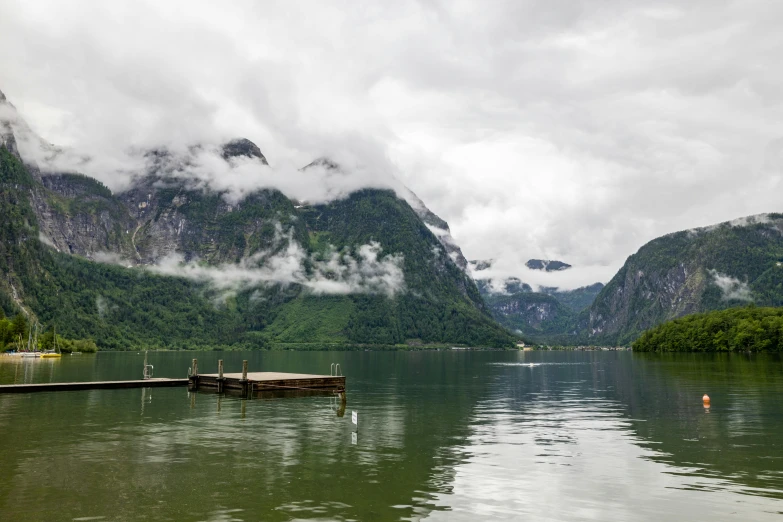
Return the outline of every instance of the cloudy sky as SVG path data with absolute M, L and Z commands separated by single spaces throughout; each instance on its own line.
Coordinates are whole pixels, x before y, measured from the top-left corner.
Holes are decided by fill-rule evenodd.
M 52 142 L 109 157 L 132 147 L 214 141 L 241 135 L 257 143 L 272 165 L 302 166 L 320 155 L 351 157 L 379 177 L 396 175 L 450 225 L 467 258 L 497 258 L 502 271 L 523 273 L 522 265 L 530 256 L 565 260 L 577 268 L 552 276 L 552 283 L 569 286 L 607 280 L 643 243 L 661 234 L 762 212 L 783 211 L 780 174 L 783 167 L 783 2 L 765 0 L 668 2 L 655 0 L 437 1 L 362 2 L 340 1 L 125 2 L 0 0 L 0 87 L 38 134 Z M 115 189 L 123 184 L 117 173 L 107 171 L 100 177 Z

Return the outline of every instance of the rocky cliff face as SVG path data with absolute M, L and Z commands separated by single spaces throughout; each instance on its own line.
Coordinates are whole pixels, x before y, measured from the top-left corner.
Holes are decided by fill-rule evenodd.
M 214 264 L 236 261 L 273 246 L 277 226 L 295 230 L 294 236 L 301 241 L 307 236 L 301 224 L 292 219 L 296 213 L 292 202 L 278 191 L 262 190 L 251 194 L 239 202 L 230 203 L 221 193 L 190 189 L 186 180 L 171 179 L 161 180 L 153 175 L 139 181 L 129 190 L 119 195 L 118 199 L 128 211 L 132 224 L 130 238 L 135 262 L 152 265 L 168 255 L 179 254 L 187 261 L 198 259 Z
M 409 196 L 407 199 L 413 209 L 422 221 L 427 225 L 430 230 L 438 239 L 453 262 L 464 272 L 468 272 L 468 262 L 464 256 L 459 246 L 451 235 L 450 228 L 447 222 L 428 209 L 424 203 L 413 192 L 409 191 Z
M 512 330 L 530 336 L 545 334 L 557 334 L 566 333 L 573 322 L 574 313 L 552 296 L 540 293 L 531 292 L 529 293 L 521 293 L 505 296 L 497 296 L 487 299 L 488 305 L 494 317 L 500 322 Z
M 618 273 L 600 293 L 587 313 L 581 317 L 581 328 L 589 338 L 596 341 L 625 343 L 631 341 L 643 331 L 662 322 L 688 314 L 756 302 L 760 304 L 777 306 L 783 303 L 780 282 L 783 278 L 783 216 L 776 213 L 745 218 L 710 227 L 675 233 L 651 241 L 630 257 Z
M 40 177 L 42 184 L 33 190 L 31 199 L 39 224 L 42 241 L 49 243 L 61 252 L 83 256 L 91 259 L 104 253 L 112 253 L 130 260 L 134 259 L 130 236 L 134 223 L 125 206 L 104 186 L 92 178 L 73 174 L 54 174 Z

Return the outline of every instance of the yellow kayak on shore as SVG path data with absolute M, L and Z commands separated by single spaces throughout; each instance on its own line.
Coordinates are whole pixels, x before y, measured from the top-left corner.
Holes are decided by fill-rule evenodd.
M 61 357 L 61 354 L 59 353 L 44 353 L 39 357 L 44 358 L 57 358 Z

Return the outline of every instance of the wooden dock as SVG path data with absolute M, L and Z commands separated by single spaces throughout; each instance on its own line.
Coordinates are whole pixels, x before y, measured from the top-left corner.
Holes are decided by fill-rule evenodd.
M 23 393 L 49 391 L 67 391 L 101 389 L 118 389 L 187 386 L 193 390 L 201 389 L 220 392 L 236 392 L 249 396 L 263 392 L 318 392 L 345 393 L 346 378 L 341 375 L 322 375 L 274 372 L 247 372 L 248 361 L 243 361 L 242 373 L 223 373 L 223 360 L 218 360 L 218 374 L 198 374 L 198 361 L 194 359 L 189 378 L 183 379 L 159 378 L 147 378 L 139 380 L 113 381 L 71 382 L 0 385 L 0 393 Z M 145 376 L 151 375 L 151 366 L 147 365 L 145 356 L 144 371 Z M 339 373 L 339 365 L 333 365 L 334 373 Z
M 345 376 L 339 376 L 270 372 L 251 372 L 246 374 L 237 373 L 213 374 L 201 374 L 191 377 L 191 388 L 200 389 L 212 389 L 222 392 L 236 391 L 246 393 L 273 391 L 301 391 L 305 390 L 320 391 L 330 391 L 340 393 L 345 391 Z
M 242 360 L 242 373 L 224 373 L 223 359 L 218 361 L 218 374 L 198 374 L 198 359 L 193 359 L 190 371 L 190 389 L 210 389 L 220 393 L 227 392 L 238 392 L 248 397 L 258 392 L 283 391 L 323 391 L 344 394 L 345 390 L 345 377 L 339 374 L 339 364 L 333 364 L 330 370 L 331 375 L 302 374 L 274 372 L 248 372 L 248 360 Z
M 70 391 L 100 389 L 118 389 L 141 388 L 186 386 L 190 381 L 187 379 L 152 378 L 154 379 L 117 381 L 58 382 L 48 383 L 24 384 L 0 385 L 0 393 L 23 393 L 53 391 Z

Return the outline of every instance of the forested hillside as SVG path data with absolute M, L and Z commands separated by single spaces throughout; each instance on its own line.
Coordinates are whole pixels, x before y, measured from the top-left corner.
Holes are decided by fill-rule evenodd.
M 647 331 L 633 343 L 634 351 L 651 351 L 666 352 L 681 351 L 712 352 L 783 351 L 783 308 L 775 308 L 750 306 L 690 315 L 664 323 Z

